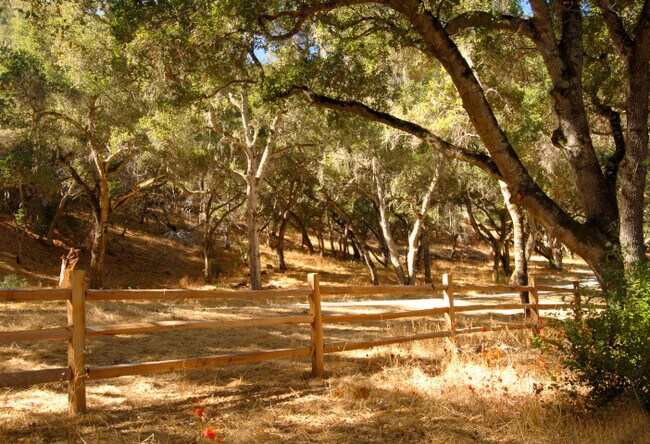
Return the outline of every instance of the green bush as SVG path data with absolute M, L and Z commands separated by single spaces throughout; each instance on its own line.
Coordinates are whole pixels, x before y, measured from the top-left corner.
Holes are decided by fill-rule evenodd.
M 563 322 L 564 340 L 558 343 L 560 349 L 564 354 L 566 366 L 573 371 L 574 377 L 572 382 L 587 386 L 594 401 L 599 404 L 605 403 L 624 393 L 632 392 L 643 403 L 646 408 L 650 410 L 650 271 L 647 263 L 640 265 L 623 280 L 623 284 L 619 290 L 603 292 L 599 296 L 607 301 L 607 309 L 597 311 L 588 301 L 585 305 L 586 311 L 576 312 L 574 318 Z
M 9 274 L 11 275 L 6 275 L 2 281 L 0 281 L 0 289 L 4 289 L 23 288 L 27 286 L 27 281 L 13 274 Z

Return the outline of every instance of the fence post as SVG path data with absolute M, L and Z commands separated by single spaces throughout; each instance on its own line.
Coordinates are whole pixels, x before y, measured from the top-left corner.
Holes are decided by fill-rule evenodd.
M 573 290 L 575 309 L 575 314 L 576 320 L 578 320 L 582 318 L 582 309 L 581 292 L 580 285 L 579 281 L 573 281 Z
M 316 273 L 310 273 L 308 276 L 308 281 L 312 291 L 310 297 L 310 315 L 314 317 L 311 326 L 312 345 L 313 349 L 312 354 L 312 376 L 321 376 L 324 371 L 324 350 L 323 329 L 321 303 L 320 284 L 320 275 Z
M 537 329 L 540 317 L 539 306 L 539 296 L 534 277 L 529 277 L 529 286 L 532 287 L 529 293 L 530 298 L 529 299 L 530 303 L 535 304 L 530 310 L 530 315 L 534 330 Z M 525 308 L 524 313 L 524 318 L 527 310 Z
M 86 397 L 85 384 L 86 380 L 85 359 L 85 271 L 74 270 L 71 275 L 71 283 L 72 293 L 71 297 L 67 302 L 68 325 L 71 329 L 72 336 L 69 341 L 68 346 L 68 362 L 71 372 L 71 378 L 69 382 L 69 413 L 73 415 L 86 412 Z
M 443 274 L 442 278 L 442 282 L 446 287 L 443 293 L 444 300 L 448 307 L 448 312 L 443 314 L 450 333 L 449 340 L 452 352 L 455 352 L 455 340 L 456 324 L 454 302 L 454 291 L 453 276 L 450 274 Z

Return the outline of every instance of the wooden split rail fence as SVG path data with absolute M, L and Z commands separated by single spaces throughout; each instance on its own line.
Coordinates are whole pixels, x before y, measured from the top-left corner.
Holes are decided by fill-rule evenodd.
M 17 342 L 68 341 L 68 367 L 5 373 L 0 373 L 0 387 L 25 386 L 54 382 L 68 381 L 69 391 L 69 411 L 72 415 L 86 411 L 86 381 L 111 378 L 128 375 L 140 375 L 299 357 L 312 357 L 312 375 L 319 376 L 324 372 L 324 354 L 434 338 L 447 338 L 452 341 L 455 335 L 509 329 L 526 328 L 536 324 L 542 310 L 569 309 L 572 303 L 539 303 L 539 292 L 553 292 L 568 293 L 574 296 L 576 306 L 580 306 L 580 285 L 575 281 L 572 289 L 536 285 L 531 278 L 531 285 L 523 287 L 500 285 L 474 285 L 454 283 L 451 275 L 444 275 L 442 285 L 435 284 L 408 286 L 340 286 L 320 285 L 318 274 L 310 274 L 308 278 L 309 286 L 300 288 L 252 291 L 191 290 L 94 290 L 85 288 L 85 272 L 73 271 L 70 289 L 30 289 L 0 290 L 0 302 L 66 301 L 68 325 L 64 327 L 33 330 L 0 332 L 0 345 Z M 257 352 L 95 367 L 86 366 L 86 341 L 97 336 L 110 336 L 187 329 L 223 329 L 291 325 L 308 324 L 311 330 L 311 345 L 307 347 L 283 349 Z M 86 325 L 86 304 L 97 301 L 120 301 L 199 299 L 270 299 L 287 297 L 308 298 L 310 306 L 309 315 L 222 321 L 179 320 L 107 325 Z M 324 343 L 323 325 L 330 324 L 380 321 L 403 318 L 427 317 L 435 315 L 444 315 L 446 330 L 360 342 Z M 322 315 L 321 297 L 336 295 L 384 295 L 431 294 L 435 291 L 443 291 L 444 307 L 384 313 L 344 315 Z M 507 310 L 522 309 L 530 313 L 530 322 L 511 326 L 456 328 L 456 314 L 484 310 Z M 454 304 L 454 294 L 473 292 L 529 292 L 531 303 L 509 303 L 460 305 Z

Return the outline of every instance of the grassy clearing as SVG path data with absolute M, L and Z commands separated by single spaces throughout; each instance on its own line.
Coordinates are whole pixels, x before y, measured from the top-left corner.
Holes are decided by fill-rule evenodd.
M 91 383 L 88 390 L 90 414 L 77 419 L 65 416 L 65 386 L 55 384 L 23 390 L 4 390 L 0 396 L 1 442 L 172 443 L 202 442 L 201 434 L 209 426 L 226 442 L 303 442 L 318 443 L 341 442 L 419 442 L 440 443 L 505 442 L 556 443 L 560 442 L 597 443 L 650 442 L 650 422 L 648 416 L 632 402 L 622 402 L 608 410 L 589 413 L 580 396 L 572 398 L 551 387 L 562 372 L 555 360 L 529 347 L 529 334 L 525 332 L 500 332 L 458 338 L 459 353 L 455 357 L 446 352 L 446 341 L 438 340 L 326 356 L 327 375 L 320 380 L 308 377 L 309 363 L 303 360 L 284 361 L 145 377 L 131 377 Z M 202 421 L 193 412 L 198 406 L 206 411 Z
M 51 384 L 20 389 L 0 389 L 0 443 L 184 443 L 211 442 L 201 436 L 210 427 L 226 443 L 294 442 L 317 443 L 343 442 L 464 443 L 650 443 L 650 417 L 632 400 L 622 401 L 606 410 L 589 411 L 582 392 L 573 397 L 559 387 L 564 373 L 556 358 L 531 347 L 529 331 L 504 331 L 457 337 L 458 354 L 452 356 L 447 340 L 435 340 L 326 355 L 324 378 L 310 378 L 310 361 L 298 359 L 157 375 L 119 378 L 88 383 L 88 415 L 76 418 L 67 417 L 67 385 Z M 88 339 L 88 362 L 90 366 L 303 346 L 309 344 L 308 326 L 205 331 L 199 330 Z M 88 322 L 97 324 L 180 319 L 230 319 L 305 314 L 307 301 L 286 300 L 249 303 L 245 301 L 119 302 L 93 303 L 88 310 Z M 174 254 L 168 241 L 155 244 L 144 238 L 136 245 L 144 255 L 154 254 L 169 264 L 178 262 L 172 273 L 146 274 L 139 268 L 148 258 L 140 255 L 124 272 L 117 261 L 111 264 L 111 281 L 117 286 L 199 286 L 197 263 L 183 260 L 188 251 L 180 249 Z M 366 284 L 363 265 L 292 251 L 286 255 L 292 271 L 283 275 L 267 269 L 264 283 L 284 287 L 304 285 L 306 272 L 319 271 L 325 284 Z M 441 319 L 424 318 L 326 327 L 326 342 L 363 340 L 440 329 Z M 15 371 L 65 365 L 66 346 L 62 343 L 15 344 L 0 347 L 0 371 Z M 38 305 L 0 304 L 0 330 L 30 329 L 63 325 L 66 321 L 64 304 L 46 303 Z M 354 304 L 360 299 L 343 296 L 324 300 L 327 313 L 373 312 L 422 307 L 429 301 L 394 297 L 375 305 Z M 489 270 L 483 261 L 448 261 L 438 257 L 434 274 L 452 271 L 459 282 L 488 282 Z M 541 260 L 531 266 L 540 283 L 551 284 L 590 276 L 579 262 L 568 261 L 565 273 L 549 273 Z M 498 313 L 475 313 L 459 317 L 460 326 L 520 321 L 520 314 Z M 242 270 L 231 269 L 221 281 L 226 285 L 244 278 Z M 502 301 L 502 296 L 467 295 L 470 303 Z M 24 277 L 36 283 L 50 272 L 35 269 Z M 203 420 L 193 413 L 197 407 L 205 410 Z M 382 281 L 391 283 L 390 273 L 383 271 Z M 271 252 L 264 251 L 263 262 L 271 261 Z

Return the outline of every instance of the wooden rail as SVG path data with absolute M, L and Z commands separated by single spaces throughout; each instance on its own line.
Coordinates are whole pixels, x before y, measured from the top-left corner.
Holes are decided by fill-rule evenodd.
M 185 359 L 161 361 L 133 364 L 123 364 L 111 366 L 99 367 L 92 367 L 87 369 L 87 376 L 89 380 L 104 379 L 130 375 L 142 375 L 167 372 L 182 371 L 193 369 L 227 365 L 230 364 L 239 364 L 309 356 L 312 352 L 311 348 L 305 347 L 306 348 L 285 349 L 254 353 L 224 355 Z
M 111 324 L 92 326 L 86 327 L 86 336 L 106 336 L 148 333 L 169 330 L 208 329 L 227 329 L 240 328 L 263 327 L 282 325 L 309 324 L 313 322 L 313 316 L 289 316 L 285 317 L 261 318 L 254 319 L 205 321 L 190 320 L 186 321 L 165 321 L 147 322 L 127 324 Z
M 17 342 L 29 342 L 52 341 L 68 340 L 73 336 L 69 327 L 59 327 L 57 328 L 53 328 L 34 330 L 12 331 L 6 331 L 0 332 L 0 344 L 9 344 Z
M 245 300 L 256 299 L 267 299 L 293 297 L 308 297 L 311 293 L 311 289 L 307 287 L 302 288 L 262 290 L 254 291 L 250 290 L 240 291 L 208 290 L 163 289 L 149 290 L 88 290 L 86 293 L 86 300 L 91 301 L 141 300 L 169 300 L 192 299 L 241 299 Z
M 70 299 L 71 295 L 71 289 L 4 289 L 0 291 L 0 302 L 27 302 L 50 301 L 66 301 Z
M 537 286 L 532 278 L 529 286 L 457 284 L 451 275 L 444 275 L 442 285 L 434 284 L 407 286 L 343 286 L 321 285 L 318 273 L 308 275 L 308 287 L 255 291 L 192 290 L 89 290 L 84 287 L 85 276 L 83 271 L 73 271 L 70 289 L 0 290 L 0 302 L 66 301 L 69 325 L 55 328 L 0 332 L 0 344 L 10 344 L 15 342 L 68 341 L 68 367 L 0 374 L 0 387 L 13 387 L 67 381 L 69 389 L 69 412 L 74 415 L 86 411 L 86 381 L 130 375 L 141 375 L 235 364 L 240 364 L 301 357 L 311 357 L 313 376 L 324 374 L 324 354 L 437 338 L 447 338 L 454 350 L 454 336 L 484 332 L 530 328 L 530 323 L 505 326 L 485 326 L 457 328 L 457 315 L 477 311 L 502 310 L 522 310 L 530 313 L 530 320 L 536 323 L 542 310 L 560 310 L 572 307 L 569 303 L 539 303 L 539 292 L 548 292 L 572 294 L 575 302 L 574 308 L 582 309 L 579 284 L 575 281 L 572 288 Z M 212 356 L 96 367 L 86 367 L 86 341 L 95 337 L 149 333 L 174 330 L 201 329 L 224 329 L 302 325 L 310 325 L 311 345 L 306 347 Z M 123 324 L 86 325 L 86 304 L 97 301 L 179 300 L 179 299 L 234 299 L 253 300 L 283 298 L 305 298 L 309 301 L 310 315 L 301 315 L 231 320 L 187 320 L 153 321 Z M 325 343 L 324 331 L 329 324 L 373 322 L 407 318 L 425 318 L 442 314 L 445 328 L 441 331 L 363 341 Z M 349 295 L 406 295 L 423 294 L 433 296 L 444 305 L 425 309 L 366 314 L 324 315 L 321 300 L 323 296 Z M 460 305 L 455 302 L 455 294 L 472 292 L 483 293 L 507 292 L 516 293 L 527 291 L 531 296 L 531 303 L 495 303 Z

